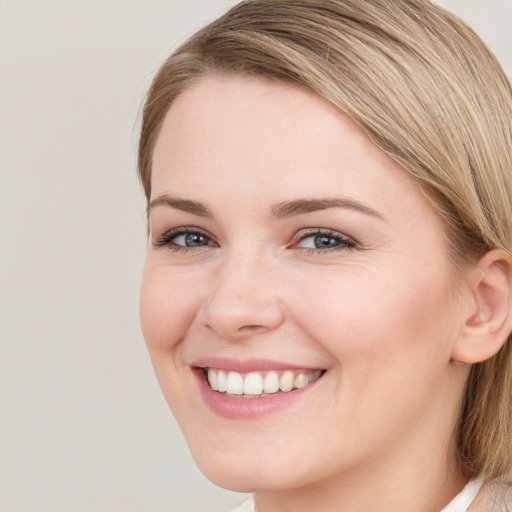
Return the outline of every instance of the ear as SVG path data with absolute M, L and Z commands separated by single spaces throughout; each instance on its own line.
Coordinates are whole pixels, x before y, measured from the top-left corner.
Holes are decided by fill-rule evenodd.
M 472 296 L 470 309 L 464 326 L 462 335 L 457 339 L 452 349 L 452 359 L 464 363 L 471 364 L 483 361 L 497 353 L 506 341 L 512 329 L 512 284 L 510 258 L 504 251 L 495 250 L 488 253 L 481 259 L 473 270 L 470 284 Z

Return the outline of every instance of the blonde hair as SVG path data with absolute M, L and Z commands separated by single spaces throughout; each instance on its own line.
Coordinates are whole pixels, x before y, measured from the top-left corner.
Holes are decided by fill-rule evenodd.
M 190 38 L 161 67 L 148 92 L 144 108 L 139 150 L 139 173 L 148 201 L 151 193 L 151 170 L 153 149 L 166 113 L 174 98 L 195 81 L 213 73 L 240 73 L 272 80 L 291 82 L 312 90 L 347 114 L 376 145 L 417 180 L 446 223 L 448 238 L 455 262 L 470 261 L 492 249 L 512 251 L 512 87 L 498 61 L 476 34 L 458 18 L 427 0 L 248 0 L 242 2 Z M 495 357 L 473 366 L 467 383 L 458 429 L 457 445 L 461 467 L 467 476 L 501 477 L 512 470 L 512 341 L 510 337 Z

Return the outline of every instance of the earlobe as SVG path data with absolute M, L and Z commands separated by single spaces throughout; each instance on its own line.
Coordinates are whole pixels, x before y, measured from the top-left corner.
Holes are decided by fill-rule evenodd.
M 494 250 L 486 254 L 478 263 L 474 271 L 474 278 L 471 284 L 472 301 L 470 314 L 468 315 L 460 337 L 456 341 L 452 350 L 452 359 L 464 363 L 471 364 L 481 362 L 491 357 L 498 352 L 506 341 L 512 329 L 512 284 L 510 258 L 504 251 Z

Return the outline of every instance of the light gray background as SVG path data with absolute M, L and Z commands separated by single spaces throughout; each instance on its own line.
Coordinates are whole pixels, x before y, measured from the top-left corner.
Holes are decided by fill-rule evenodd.
M 192 31 L 222 12 L 231 0 L 0 0 L 0 201 L 2 254 L 0 268 L 0 512 L 158 512 L 222 512 L 241 501 L 242 496 L 215 488 L 197 470 L 158 389 L 138 324 L 138 289 L 145 251 L 144 203 L 135 174 L 136 119 L 140 101 L 154 71 L 169 52 Z M 465 17 L 494 49 L 510 73 L 512 69 L 512 0 L 445 0 L 441 3 Z

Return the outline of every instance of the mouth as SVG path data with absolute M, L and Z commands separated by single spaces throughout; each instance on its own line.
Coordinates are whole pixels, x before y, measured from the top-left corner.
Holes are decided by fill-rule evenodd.
M 210 367 L 201 369 L 211 390 L 222 394 L 230 398 L 249 399 L 263 398 L 288 393 L 302 389 L 321 378 L 326 371 L 321 369 L 267 370 L 253 371 L 246 373 L 231 371 Z
M 202 399 L 209 409 L 218 416 L 232 420 L 258 420 L 271 414 L 275 414 L 295 404 L 310 404 L 308 397 L 315 393 L 317 388 L 322 388 L 322 380 L 328 369 L 307 367 L 280 361 L 261 359 L 237 359 L 213 357 L 205 357 L 190 364 L 192 372 L 195 376 Z

